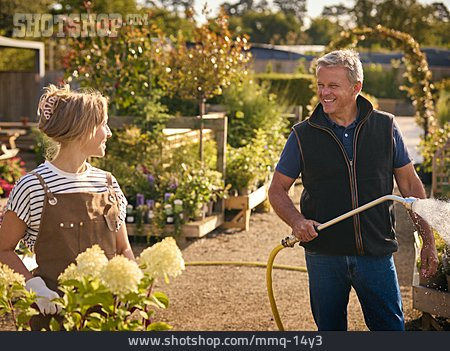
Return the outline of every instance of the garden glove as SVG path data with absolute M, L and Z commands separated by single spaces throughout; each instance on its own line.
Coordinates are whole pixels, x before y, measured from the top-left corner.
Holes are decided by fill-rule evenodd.
M 44 281 L 41 277 L 35 277 L 27 280 L 25 286 L 27 291 L 31 291 L 35 292 L 37 296 L 36 303 L 41 313 L 45 315 L 59 313 L 62 307 L 51 301 L 51 300 L 59 297 L 58 293 L 52 290 L 47 287 Z

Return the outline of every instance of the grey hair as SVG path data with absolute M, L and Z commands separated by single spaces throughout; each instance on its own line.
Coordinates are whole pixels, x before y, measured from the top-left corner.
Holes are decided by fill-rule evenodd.
M 349 81 L 353 84 L 357 83 L 359 81 L 362 85 L 364 76 L 363 71 L 362 64 L 360 60 L 359 55 L 356 51 L 347 49 L 342 50 L 336 50 L 324 55 L 317 60 L 316 73 L 320 67 L 330 67 L 341 66 L 347 68 L 348 76 Z

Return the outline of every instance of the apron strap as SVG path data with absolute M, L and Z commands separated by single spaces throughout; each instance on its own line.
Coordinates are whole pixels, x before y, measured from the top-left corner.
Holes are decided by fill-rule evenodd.
M 109 197 L 110 197 L 111 202 L 116 202 L 117 200 L 116 192 L 115 191 L 112 180 L 112 176 L 110 172 L 106 172 L 107 181 L 108 189 L 109 193 L 110 193 Z
M 110 202 L 105 205 L 103 214 L 105 218 L 107 224 L 110 231 L 116 231 L 117 229 L 117 214 L 114 210 L 112 213 L 109 213 L 111 208 L 116 204 L 116 207 L 118 202 L 118 201 L 116 193 L 113 186 L 112 177 L 111 173 L 107 172 L 106 173 L 108 187 L 108 191 L 109 193 L 108 198 Z
M 50 190 L 48 186 L 45 182 L 41 175 L 38 173 L 33 171 L 29 173 L 32 174 L 36 176 L 41 184 L 43 188 L 45 193 L 45 197 L 48 198 L 48 201 L 50 205 L 56 205 L 57 201 L 57 199 Z

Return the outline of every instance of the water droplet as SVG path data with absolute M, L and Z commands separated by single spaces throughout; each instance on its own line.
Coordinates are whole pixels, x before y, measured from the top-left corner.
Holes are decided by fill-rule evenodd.
M 426 221 L 427 221 L 429 225 L 435 229 L 445 242 L 446 244 L 450 246 L 450 221 L 447 219 L 450 218 L 450 202 L 434 199 L 420 199 L 414 203 L 413 209 L 415 213 L 416 213 Z

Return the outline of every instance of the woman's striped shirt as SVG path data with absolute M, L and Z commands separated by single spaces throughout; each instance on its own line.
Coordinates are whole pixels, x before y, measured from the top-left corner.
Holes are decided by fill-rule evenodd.
M 36 175 L 29 173 L 21 178 L 16 184 L 10 194 L 8 202 L 6 207 L 6 211 L 12 211 L 16 213 L 19 219 L 26 223 L 27 227 L 23 240 L 30 250 L 34 250 L 34 246 L 39 230 L 45 196 L 43 188 Z M 83 192 L 96 193 L 107 192 L 107 183 L 106 172 L 87 164 L 87 170 L 82 173 L 71 173 L 65 172 L 57 168 L 49 162 L 47 161 L 37 167 L 34 171 L 42 176 L 50 191 L 55 194 L 68 193 L 79 193 Z M 127 201 L 116 179 L 112 177 L 114 187 L 118 199 L 120 211 L 117 231 L 125 220 Z

